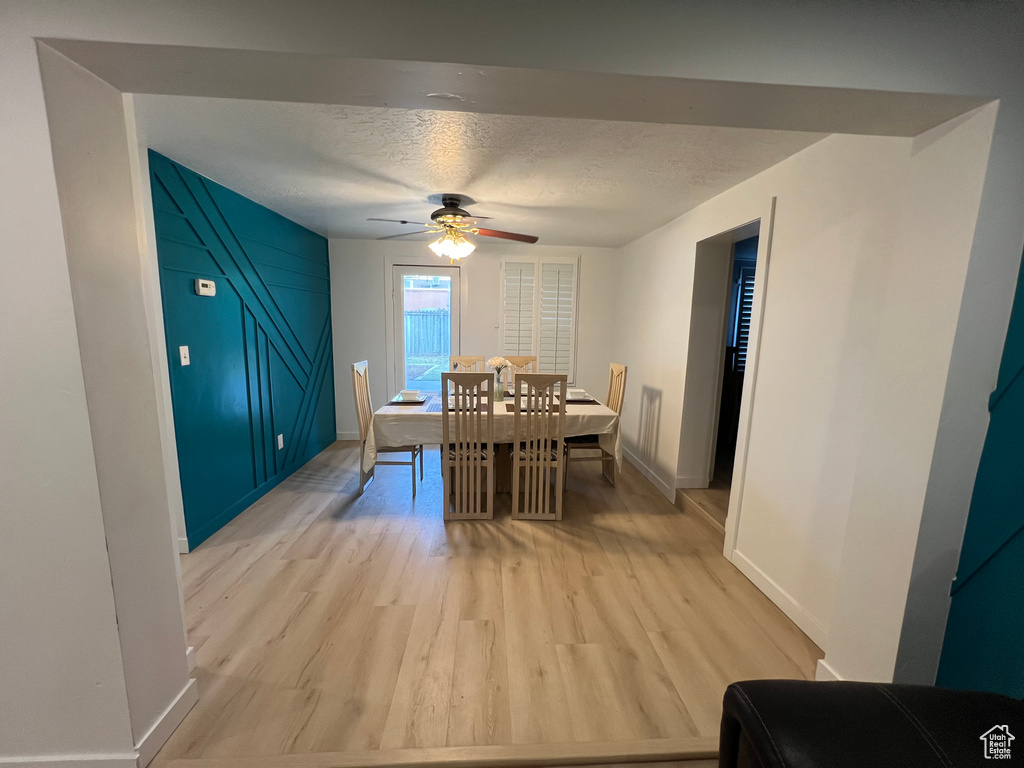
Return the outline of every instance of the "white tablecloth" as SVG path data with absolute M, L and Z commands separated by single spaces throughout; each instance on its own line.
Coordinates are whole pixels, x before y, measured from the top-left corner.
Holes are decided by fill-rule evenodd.
M 378 447 L 400 447 L 414 445 L 439 445 L 442 440 L 442 413 L 439 400 L 435 398 L 421 406 L 403 405 L 384 405 L 373 414 L 371 428 L 364 446 L 362 460 L 363 472 L 370 472 L 376 461 Z M 564 431 L 565 437 L 598 434 L 601 447 L 615 458 L 617 469 L 621 469 L 621 449 L 618 414 L 602 404 L 582 404 L 566 403 Z M 494 444 L 512 443 L 514 415 L 505 405 L 514 401 L 510 399 L 494 403 L 493 414 Z

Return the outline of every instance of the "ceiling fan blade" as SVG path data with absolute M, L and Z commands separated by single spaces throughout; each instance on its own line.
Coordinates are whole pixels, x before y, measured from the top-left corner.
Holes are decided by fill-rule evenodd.
M 532 244 L 538 242 L 539 238 L 535 236 L 514 233 L 497 230 L 478 228 L 474 228 L 474 233 L 484 236 L 503 239 L 510 240 Z
M 432 230 L 423 230 L 419 231 L 409 232 L 404 232 L 399 234 L 377 238 L 379 240 L 384 240 L 408 236 L 421 234 L 426 233 L 432 233 Z
M 397 223 L 407 225 L 414 225 L 421 226 L 424 224 L 418 221 L 400 220 L 387 219 L 383 218 L 368 218 L 367 221 L 377 221 L 382 222 Z

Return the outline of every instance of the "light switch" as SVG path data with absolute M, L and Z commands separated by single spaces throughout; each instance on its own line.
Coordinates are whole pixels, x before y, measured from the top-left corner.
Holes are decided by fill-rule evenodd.
M 189 350 L 188 346 L 179 346 L 180 362 L 181 366 L 189 366 L 190 364 Z
M 278 450 L 283 450 L 284 446 L 283 434 L 279 434 L 277 437 L 277 446 Z

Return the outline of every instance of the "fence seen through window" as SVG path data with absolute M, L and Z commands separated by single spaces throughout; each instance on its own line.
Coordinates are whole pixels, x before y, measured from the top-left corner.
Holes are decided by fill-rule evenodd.
M 450 277 L 406 275 L 403 281 L 403 290 L 405 357 L 405 388 L 431 392 L 440 392 L 440 381 L 442 372 L 446 371 L 451 350 L 451 281 Z

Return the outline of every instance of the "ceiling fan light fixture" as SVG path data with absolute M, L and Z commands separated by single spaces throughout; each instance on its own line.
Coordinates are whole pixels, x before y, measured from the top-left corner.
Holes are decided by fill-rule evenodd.
M 448 258 L 453 261 L 459 260 L 471 254 L 477 247 L 457 229 L 453 227 L 448 227 L 443 235 L 436 240 L 430 243 L 428 247 L 439 257 Z
M 430 233 L 439 235 L 438 239 L 429 244 L 430 249 L 439 257 L 451 259 L 452 263 L 468 256 L 475 251 L 476 245 L 465 236 L 468 234 L 533 244 L 537 242 L 539 237 L 480 227 L 476 225 L 477 220 L 490 218 L 473 216 L 460 206 L 474 202 L 460 195 L 446 194 L 441 196 L 442 208 L 436 210 L 431 213 L 429 222 L 425 223 L 425 229 L 400 233 L 379 238 L 383 240 Z M 414 221 L 380 218 L 369 218 L 368 221 L 377 221 L 416 226 Z

